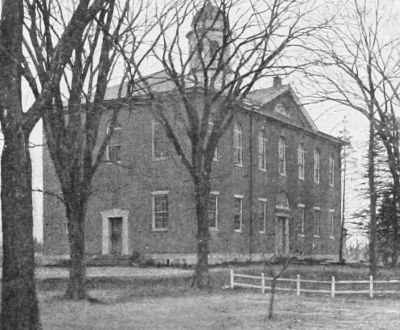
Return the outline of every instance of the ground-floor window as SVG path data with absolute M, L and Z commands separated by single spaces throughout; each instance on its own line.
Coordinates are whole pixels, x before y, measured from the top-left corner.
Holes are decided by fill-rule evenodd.
M 217 230 L 218 228 L 218 197 L 219 193 L 217 192 L 211 192 L 210 194 L 208 212 L 208 218 L 209 228 L 213 230 Z
M 328 213 L 329 217 L 328 219 L 329 223 L 329 234 L 331 238 L 334 238 L 334 230 L 335 226 L 334 217 L 335 211 L 332 209 L 330 209 Z
M 243 196 L 241 195 L 235 195 L 234 198 L 234 230 L 237 231 L 242 231 L 242 222 L 243 202 Z
M 298 212 L 299 230 L 299 235 L 304 235 L 305 233 L 305 205 L 303 204 L 298 204 Z
M 263 198 L 259 198 L 258 201 L 258 229 L 260 233 L 264 233 L 266 232 L 267 212 L 267 199 Z
M 157 191 L 152 193 L 153 214 L 152 229 L 155 230 L 167 230 L 168 228 L 169 207 L 168 198 L 168 191 Z
M 313 211 L 314 215 L 314 229 L 313 231 L 314 237 L 320 237 L 321 231 L 320 215 L 320 211 L 321 212 L 319 207 L 314 207 Z

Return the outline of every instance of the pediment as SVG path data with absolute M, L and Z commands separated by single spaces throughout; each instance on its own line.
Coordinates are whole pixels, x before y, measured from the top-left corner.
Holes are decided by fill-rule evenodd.
M 313 131 L 317 131 L 317 128 L 305 108 L 289 85 L 286 85 L 279 88 L 271 88 L 255 91 L 249 95 L 249 100 L 254 104 L 255 102 L 257 111 L 261 112 L 278 120 L 296 125 Z

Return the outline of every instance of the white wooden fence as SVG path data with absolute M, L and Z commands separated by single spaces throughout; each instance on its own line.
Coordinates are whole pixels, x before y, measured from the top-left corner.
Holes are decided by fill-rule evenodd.
M 369 280 L 351 281 L 336 281 L 334 276 L 332 276 L 331 281 L 325 281 L 301 279 L 300 275 L 297 275 L 296 279 L 286 278 L 280 278 L 276 279 L 277 283 L 275 290 L 280 291 L 296 292 L 297 297 L 302 293 L 316 293 L 329 294 L 333 297 L 338 294 L 369 294 L 370 299 L 374 297 L 374 293 L 380 293 L 393 294 L 400 293 L 400 291 L 390 290 L 374 290 L 374 284 L 386 285 L 389 284 L 400 284 L 400 280 L 383 280 L 377 281 L 373 279 L 373 276 L 370 276 Z M 270 282 L 274 279 L 266 277 L 264 273 L 259 276 L 240 274 L 236 273 L 232 270 L 230 270 L 230 288 L 233 289 L 238 287 L 261 289 L 261 293 L 265 294 L 267 290 L 271 290 L 271 286 L 266 285 L 267 282 Z M 337 286 L 346 284 L 348 285 L 353 284 L 361 284 L 366 286 L 366 290 L 337 290 Z M 325 285 L 330 289 L 309 289 L 302 287 L 302 283 L 310 283 L 320 285 Z M 296 288 L 281 287 L 277 286 L 279 282 L 296 283 Z M 245 283 L 245 279 L 251 279 L 253 283 Z M 239 283 L 235 280 L 242 279 Z M 261 284 L 253 284 L 258 281 Z

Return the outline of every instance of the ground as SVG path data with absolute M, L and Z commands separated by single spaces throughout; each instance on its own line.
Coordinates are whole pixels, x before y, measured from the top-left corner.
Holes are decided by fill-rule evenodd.
M 259 291 L 222 289 L 229 282 L 229 268 L 212 269 L 213 283 L 211 291 L 203 293 L 190 288 L 190 278 L 191 270 L 171 268 L 115 268 L 88 268 L 88 288 L 92 297 L 97 299 L 98 303 L 80 302 L 71 302 L 60 299 L 66 287 L 67 269 L 57 268 L 39 268 L 37 272 L 41 317 L 44 330 L 93 329 L 99 330 L 104 329 L 195 330 L 212 329 L 362 329 L 400 329 L 400 295 L 387 298 L 378 297 L 370 300 L 366 295 L 331 298 L 327 295 L 302 296 L 297 298 L 294 294 L 277 293 L 274 320 L 267 320 L 268 295 L 262 295 Z M 292 277 L 299 273 L 306 278 L 329 278 L 333 274 L 339 278 L 368 278 L 368 270 L 364 268 L 329 266 L 292 265 L 285 276 Z M 260 266 L 240 267 L 240 272 L 260 274 Z M 397 272 L 380 271 L 382 278 L 399 278 Z
M 44 329 L 54 330 L 83 329 L 87 330 L 116 329 L 182 330 L 225 329 L 372 329 L 400 329 L 400 301 L 362 298 L 348 299 L 344 298 L 302 297 L 297 298 L 291 295 L 277 295 L 275 318 L 271 321 L 265 319 L 268 302 L 268 297 L 259 293 L 239 292 L 225 292 L 227 293 L 196 294 L 190 296 L 166 297 L 136 298 L 130 301 L 101 304 L 93 304 L 85 302 L 76 303 L 61 301 L 57 297 L 46 295 L 41 295 L 41 316 Z M 99 295 L 108 295 L 103 290 Z

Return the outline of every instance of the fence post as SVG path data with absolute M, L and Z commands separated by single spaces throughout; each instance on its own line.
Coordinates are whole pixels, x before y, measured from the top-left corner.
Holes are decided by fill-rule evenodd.
M 334 298 L 335 296 L 335 278 L 336 277 L 332 276 L 331 289 L 331 297 Z
M 373 275 L 370 275 L 370 281 L 369 290 L 369 294 L 370 298 L 373 298 Z
M 297 274 L 296 288 L 296 292 L 297 296 L 300 296 L 300 282 L 301 284 L 300 279 L 300 274 Z
M 234 273 L 232 268 L 230 271 L 230 288 L 233 289 L 234 289 Z
M 261 275 L 261 288 L 262 294 L 265 294 L 265 275 L 263 272 Z

